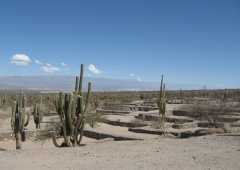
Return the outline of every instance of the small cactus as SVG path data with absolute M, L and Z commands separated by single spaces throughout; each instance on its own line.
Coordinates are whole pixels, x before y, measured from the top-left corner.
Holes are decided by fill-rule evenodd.
M 40 124 L 42 120 L 43 117 L 40 110 L 40 105 L 39 104 L 35 104 L 34 107 L 33 112 L 34 122 L 36 126 L 36 129 L 40 129 Z
M 4 95 L 3 98 L 2 103 L 4 106 L 7 102 L 7 95 Z
M 42 96 L 40 96 L 40 104 L 35 103 L 33 110 L 33 113 L 32 113 L 34 120 L 35 126 L 36 124 L 36 129 L 40 129 L 40 124 L 43 118 L 43 114 L 41 113 L 42 101 Z
M 7 96 L 6 95 L 2 95 L 4 96 L 0 97 L 0 106 L 5 106 L 7 103 Z
M 25 113 L 25 105 L 23 105 L 25 99 L 24 95 L 22 95 L 16 100 L 15 104 L 16 105 L 12 107 L 11 126 L 14 134 L 15 134 L 16 144 L 16 149 L 21 149 L 21 141 L 23 141 L 23 143 L 26 139 L 25 133 L 25 129 L 27 126 L 29 122 L 29 118 L 30 118 L 29 114 Z

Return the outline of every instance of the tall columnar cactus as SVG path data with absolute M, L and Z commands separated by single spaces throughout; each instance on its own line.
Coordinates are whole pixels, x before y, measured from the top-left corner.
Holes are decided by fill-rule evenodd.
M 84 65 L 82 64 L 81 63 L 80 72 L 79 84 L 78 93 L 81 97 L 82 96 L 82 92 L 83 82 L 84 68 Z
M 76 78 L 75 88 L 75 92 L 72 94 L 67 94 L 59 93 L 59 94 L 55 102 L 56 109 L 59 116 L 61 125 L 60 126 L 60 132 L 56 131 L 53 135 L 53 142 L 55 146 L 60 147 L 64 147 L 75 146 L 76 144 L 80 145 L 83 135 L 84 128 L 86 120 L 86 115 L 88 111 L 88 106 L 90 98 L 91 88 L 91 83 L 88 83 L 88 90 L 85 102 L 82 94 L 83 80 L 83 65 L 81 65 L 80 78 Z M 57 138 L 61 138 L 62 137 L 64 138 L 64 142 L 59 144 L 57 141 Z
M 34 122 L 36 127 L 36 129 L 40 129 L 40 124 L 42 120 L 43 117 L 41 112 L 40 109 L 41 106 L 40 105 L 36 103 L 34 106 L 33 113 Z
M 42 101 L 42 96 L 40 96 L 40 104 L 35 103 L 33 110 L 33 111 L 32 115 L 33 113 L 34 122 L 36 126 L 36 129 L 40 129 L 40 124 L 43 118 L 43 114 L 41 113 Z
M 16 100 L 15 105 L 12 109 L 11 124 L 12 129 L 14 134 L 15 134 L 16 144 L 16 149 L 21 149 L 21 141 L 23 141 L 24 142 L 26 137 L 25 136 L 25 126 L 26 128 L 29 122 L 29 118 L 30 118 L 29 114 L 25 113 L 25 109 L 23 104 L 25 100 L 25 99 L 24 95 L 22 95 Z
M 163 76 L 162 74 L 161 83 L 159 97 L 158 107 L 159 107 L 160 124 L 160 125 L 163 129 L 164 127 L 166 116 L 166 100 L 165 89 L 165 85 L 163 81 Z
M 7 100 L 7 96 L 5 95 L 1 97 L 0 100 L 0 105 L 4 106 L 5 104 L 6 106 Z
M 79 88 L 78 85 L 79 87 L 79 78 L 80 77 L 76 76 L 75 85 L 75 93 L 77 93 Z

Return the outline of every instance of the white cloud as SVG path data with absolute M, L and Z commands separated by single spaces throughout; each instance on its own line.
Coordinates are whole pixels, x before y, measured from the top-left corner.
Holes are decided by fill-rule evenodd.
M 66 67 L 67 65 L 67 64 L 63 62 L 62 61 L 61 66 Z
M 136 74 L 132 73 L 128 75 L 131 77 L 135 77 L 135 75 Z
M 46 64 L 42 66 L 41 65 L 42 70 L 48 73 L 52 73 L 60 71 L 61 70 L 57 67 L 47 63 L 48 64 Z
M 59 67 L 57 67 L 51 64 L 47 63 L 46 64 L 37 59 L 34 60 L 37 65 L 40 65 L 40 67 L 44 72 L 48 73 L 52 73 L 60 71 Z
M 13 55 L 11 59 L 11 63 L 16 65 L 19 66 L 27 66 L 31 64 L 32 62 L 29 56 L 28 56 L 24 54 L 17 54 Z
M 142 82 L 142 81 L 141 77 L 138 76 L 136 77 L 137 81 Z
M 130 73 L 129 76 L 135 79 L 140 82 L 142 81 L 141 77 L 133 73 Z
M 101 72 L 94 64 L 90 64 L 88 67 L 88 69 L 91 73 L 96 74 L 101 74 Z
M 44 64 L 40 61 L 36 59 L 35 58 L 35 63 L 39 65 L 43 65 Z

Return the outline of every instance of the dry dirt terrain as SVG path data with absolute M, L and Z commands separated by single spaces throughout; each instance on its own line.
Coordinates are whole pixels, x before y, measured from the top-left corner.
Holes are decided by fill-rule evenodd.
M 186 139 L 181 139 L 168 135 L 164 137 L 162 136 L 129 132 L 127 127 L 114 126 L 104 123 L 100 123 L 94 131 L 135 138 L 144 140 L 122 141 L 114 141 L 109 138 L 98 140 L 91 138 L 84 137 L 83 142 L 84 146 L 73 148 L 56 148 L 50 139 L 39 141 L 33 136 L 23 143 L 23 149 L 16 151 L 14 138 L 9 135 L 11 132 L 9 115 L 5 112 L 0 112 L 0 134 L 9 133 L 8 136 L 1 136 L 0 147 L 0 170 L 53 170 L 57 169 L 64 170 L 113 170 L 111 169 L 120 170 L 126 169 L 133 170 L 138 170 L 142 169 L 149 170 L 177 170 L 181 169 L 186 170 L 240 170 L 240 135 L 230 136 L 217 134 L 198 137 L 194 137 Z M 126 116 L 121 116 L 109 115 L 109 120 L 119 119 L 121 121 L 129 122 L 132 117 L 130 115 Z M 32 119 L 28 129 L 34 131 L 34 125 Z
M 79 148 L 54 148 L 54 147 L 51 141 L 39 142 L 25 142 L 23 150 L 17 151 L 14 149 L 15 145 L 14 141 L 6 141 L 0 142 L 0 146 L 2 146 L 0 153 L 0 169 L 23 170 L 47 170 L 51 169 L 72 170 L 81 170 L 79 169 L 93 170 L 97 169 L 102 170 L 120 170 L 124 169 L 135 170 L 143 169 L 160 170 L 177 170 L 181 169 L 188 170 L 240 170 L 240 136 L 235 137 L 219 136 L 212 135 L 187 139 L 179 139 L 158 137 L 158 139 L 149 139 L 142 141 L 97 141 L 86 140 L 82 143 L 87 143 L 87 145 Z

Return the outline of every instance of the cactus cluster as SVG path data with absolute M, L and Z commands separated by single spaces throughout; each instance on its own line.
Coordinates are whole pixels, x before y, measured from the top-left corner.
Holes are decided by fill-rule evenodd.
M 90 98 L 91 88 L 91 83 L 88 83 L 88 91 L 86 97 L 84 101 L 82 90 L 83 84 L 83 75 L 84 67 L 85 66 L 81 65 L 80 77 L 76 77 L 75 90 L 73 94 L 67 94 L 59 93 L 57 98 L 55 102 L 56 110 L 60 118 L 60 128 L 56 129 L 53 134 L 53 142 L 56 147 L 66 147 L 75 146 L 76 144 L 80 145 L 83 135 L 84 128 L 86 121 L 86 115 L 88 111 L 88 106 Z M 62 143 L 58 143 L 58 138 L 62 138 L 62 136 L 64 140 Z
M 28 125 L 30 116 L 25 111 L 25 102 L 26 100 L 24 95 L 22 93 L 17 99 L 15 103 L 15 107 L 14 105 L 12 108 L 11 125 L 13 132 L 15 136 L 16 142 L 16 149 L 21 149 L 21 141 L 23 141 L 23 143 L 26 139 L 25 133 L 25 129 L 27 126 Z
M 164 127 L 166 115 L 166 98 L 165 87 L 165 83 L 163 81 L 163 75 L 162 75 L 160 88 L 159 99 L 158 105 L 159 109 L 160 123 L 160 125 L 163 129 Z

